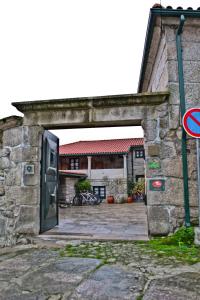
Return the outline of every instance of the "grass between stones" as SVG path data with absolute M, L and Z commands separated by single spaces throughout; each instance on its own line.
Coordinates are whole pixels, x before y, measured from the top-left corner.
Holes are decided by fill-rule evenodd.
M 194 245 L 194 228 L 192 227 L 182 227 L 176 231 L 173 235 L 165 237 L 153 239 L 151 240 L 147 243 L 142 243 L 141 246 L 144 249 L 148 249 L 152 251 L 152 253 L 157 255 L 157 257 L 163 257 L 174 258 L 179 261 L 188 263 L 189 264 L 193 264 L 199 262 L 200 262 L 200 247 Z
M 77 245 L 68 244 L 63 250 L 60 250 L 60 256 L 76 257 L 89 258 L 94 258 L 102 260 L 102 264 L 112 264 L 118 262 L 122 263 L 127 265 L 135 262 L 139 263 L 141 259 L 149 260 L 153 257 L 159 260 L 165 261 L 165 259 L 168 263 L 176 261 L 191 264 L 195 263 L 200 262 L 200 247 L 198 247 L 193 244 L 194 238 L 194 230 L 191 226 L 190 228 L 181 227 L 176 233 L 171 236 L 153 239 L 149 241 L 145 242 L 141 242 L 119 241 L 115 242 L 110 241 L 100 242 L 97 241 L 83 242 L 81 244 Z

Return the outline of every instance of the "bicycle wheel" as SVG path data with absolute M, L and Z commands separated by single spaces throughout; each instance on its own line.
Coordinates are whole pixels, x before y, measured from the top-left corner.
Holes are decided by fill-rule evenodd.
M 82 199 L 80 195 L 75 195 L 73 199 L 73 205 L 76 206 L 81 206 L 82 204 Z
M 89 201 L 90 205 L 94 205 L 98 204 L 98 198 L 96 197 L 97 196 L 91 193 L 89 193 L 88 197 L 89 195 Z

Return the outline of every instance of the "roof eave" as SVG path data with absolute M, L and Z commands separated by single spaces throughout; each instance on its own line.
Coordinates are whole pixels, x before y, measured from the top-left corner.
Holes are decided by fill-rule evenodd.
M 183 13 L 185 17 L 196 18 L 200 18 L 200 11 L 194 10 L 187 10 L 179 9 L 173 10 L 175 9 L 155 8 L 151 8 L 150 11 L 147 28 L 144 46 L 142 61 L 140 72 L 138 87 L 138 93 L 141 93 L 143 85 L 144 79 L 147 63 L 149 51 L 153 34 L 153 32 L 155 21 L 157 16 L 168 17 L 180 17 Z
M 128 150 L 129 151 L 117 152 L 109 152 L 93 153 L 82 153 L 66 154 L 59 154 L 59 156 L 66 156 L 70 157 L 77 156 L 93 156 L 108 155 L 121 155 L 128 154 L 128 153 L 131 149 L 144 147 L 143 143 L 142 145 L 131 145 Z

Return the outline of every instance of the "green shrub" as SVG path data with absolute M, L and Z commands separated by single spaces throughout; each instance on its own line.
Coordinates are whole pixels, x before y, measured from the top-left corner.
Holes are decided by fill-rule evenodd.
M 83 193 L 81 192 L 91 191 L 91 184 L 89 180 L 83 179 L 81 179 L 75 183 L 75 189 L 76 193 Z
M 184 245 L 186 246 L 190 246 L 194 244 L 194 228 L 192 227 L 186 227 L 182 226 L 184 227 L 180 227 L 173 235 L 159 239 L 157 240 L 160 245 L 169 245 L 180 246 Z
M 184 226 L 180 228 L 171 236 L 171 240 L 174 245 L 178 245 L 182 244 L 190 246 L 191 245 L 194 243 L 194 228 L 192 227 L 184 227 Z

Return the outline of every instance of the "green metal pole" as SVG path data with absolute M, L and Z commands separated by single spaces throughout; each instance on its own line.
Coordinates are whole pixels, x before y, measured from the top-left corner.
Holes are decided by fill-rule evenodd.
M 182 55 L 181 36 L 183 29 L 185 19 L 184 15 L 181 15 L 180 19 L 180 23 L 177 32 L 176 39 L 177 55 L 178 63 L 179 85 L 180 103 L 181 115 L 181 119 L 185 113 L 186 109 L 185 104 L 185 96 L 184 81 L 183 62 Z M 187 152 L 186 133 L 182 126 L 182 162 L 183 176 L 184 194 L 184 198 L 185 220 L 185 226 L 188 227 L 190 226 L 190 211 L 189 198 L 188 177 L 188 173 Z

